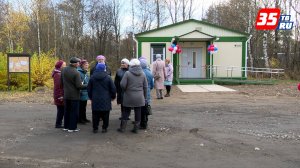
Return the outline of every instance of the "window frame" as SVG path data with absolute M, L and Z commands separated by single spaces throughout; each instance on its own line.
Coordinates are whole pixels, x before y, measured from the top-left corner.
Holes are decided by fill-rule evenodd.
M 150 46 L 150 64 L 151 64 L 156 60 L 152 60 L 154 59 L 153 55 L 154 57 L 154 52 L 153 48 L 156 46 L 158 47 L 162 47 L 163 51 L 162 56 L 162 60 L 165 60 L 166 56 L 166 43 L 151 43 Z

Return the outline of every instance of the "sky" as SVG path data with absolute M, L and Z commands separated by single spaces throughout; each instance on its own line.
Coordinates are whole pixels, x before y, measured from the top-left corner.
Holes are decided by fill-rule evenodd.
M 211 5 L 214 4 L 218 4 L 221 2 L 227 2 L 230 0 L 194 0 L 194 3 L 193 1 L 195 8 L 193 14 L 193 18 L 199 20 L 201 20 L 202 16 L 204 17 L 206 12 Z M 123 18 L 121 19 L 123 22 L 122 27 L 123 31 L 126 31 L 126 27 L 128 29 L 132 24 L 131 4 L 128 2 L 131 2 L 131 0 L 123 0 L 123 2 L 122 2 L 124 5 L 122 15 Z M 173 24 L 169 16 L 169 20 L 166 20 L 164 24 L 162 26 Z
M 210 5 L 228 1 L 229 0 L 194 0 L 194 6 L 198 7 L 194 9 L 193 18 L 196 19 L 201 19 L 203 15 L 204 17 L 206 12 Z M 131 27 L 132 20 L 131 11 L 131 0 L 120 0 L 122 5 L 121 19 L 122 23 L 121 27 L 122 31 L 122 33 L 125 33 L 126 29 L 128 29 L 128 27 Z M 19 9 L 23 7 L 21 6 L 19 5 L 22 4 L 23 4 L 27 6 L 27 7 L 31 5 L 32 0 L 3 0 L 11 3 L 15 9 Z M 162 26 L 167 25 L 172 23 L 170 19 L 166 21 Z M 53 3 L 57 3 L 63 1 L 61 0 L 52 0 Z M 86 0 L 84 1 L 88 1 L 90 0 Z
M 121 16 L 121 32 L 123 35 L 126 34 L 126 31 L 130 31 L 132 30 L 131 1 L 132 0 L 120 0 L 121 2 L 122 7 Z M 194 10 L 193 17 L 195 19 L 201 20 L 201 18 L 206 15 L 205 14 L 209 7 L 210 6 L 214 4 L 218 4 L 221 3 L 230 1 L 228 0 L 194 0 L 194 4 L 195 8 Z M 31 4 L 32 0 L 3 0 L 11 3 L 15 9 L 20 9 L 20 4 L 24 4 L 28 7 Z M 172 24 L 170 17 L 169 16 L 169 20 L 167 20 L 161 26 Z M 52 0 L 52 2 L 57 3 L 62 1 L 64 0 Z M 294 14 L 292 14 L 291 20 L 295 22 Z M 299 9 L 300 7 L 300 2 L 298 7 Z M 84 0 L 87 1 L 91 1 L 89 0 Z

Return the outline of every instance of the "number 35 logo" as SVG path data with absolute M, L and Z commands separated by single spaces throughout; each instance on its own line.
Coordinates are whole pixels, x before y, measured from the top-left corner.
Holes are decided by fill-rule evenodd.
M 256 25 L 255 25 L 257 30 L 275 30 L 277 27 L 279 22 L 280 14 L 280 9 L 278 8 L 264 8 L 259 10 L 256 20 Z

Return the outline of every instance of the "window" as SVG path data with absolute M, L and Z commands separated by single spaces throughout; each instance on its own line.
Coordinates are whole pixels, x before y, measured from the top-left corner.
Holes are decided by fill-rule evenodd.
M 161 54 L 162 58 L 160 59 L 164 60 L 166 51 L 165 52 L 166 46 L 165 44 L 151 44 L 151 63 L 150 61 L 151 65 L 153 61 L 154 62 L 156 59 L 156 54 Z
M 193 52 L 193 61 L 192 65 L 193 63 L 193 68 L 196 68 L 196 64 L 197 60 L 196 61 L 197 53 L 195 52 Z

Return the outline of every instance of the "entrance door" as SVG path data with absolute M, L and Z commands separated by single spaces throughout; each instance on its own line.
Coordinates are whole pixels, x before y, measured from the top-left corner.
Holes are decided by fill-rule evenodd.
M 180 70 L 179 77 L 182 78 L 201 78 L 202 74 L 201 66 L 202 64 L 202 48 L 182 48 L 182 54 L 178 57 L 180 57 Z

